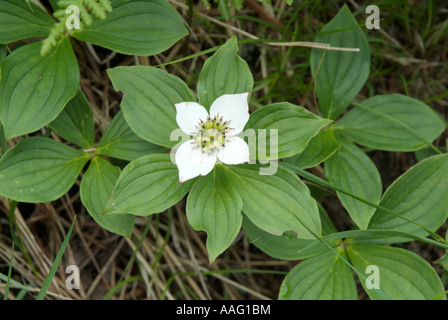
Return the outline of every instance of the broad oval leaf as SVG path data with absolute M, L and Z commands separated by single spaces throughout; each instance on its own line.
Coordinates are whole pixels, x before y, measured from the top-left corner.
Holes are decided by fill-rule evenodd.
M 196 101 L 189 88 L 182 80 L 159 69 L 147 66 L 125 66 L 107 70 L 115 90 L 123 92 L 123 99 L 121 103 L 121 107 L 123 111 L 124 118 L 134 132 L 143 139 L 152 143 L 170 148 L 175 145 L 178 141 L 171 141 L 170 136 L 173 131 L 179 128 L 176 121 L 176 112 L 174 104 L 181 102 L 192 101 Z
M 378 245 L 351 245 L 346 248 L 350 260 L 354 267 L 363 272 L 370 266 L 376 266 L 378 274 L 378 278 L 371 272 L 370 279 L 368 278 L 364 281 L 360 281 L 369 296 L 372 300 L 383 299 L 378 290 L 374 287 L 369 290 L 366 286 L 366 282 L 373 284 L 377 281 L 381 291 L 391 299 L 396 300 L 415 300 L 432 299 L 445 291 L 441 281 L 436 272 L 427 261 L 414 253 L 404 249 Z
M 285 260 L 299 260 L 328 251 L 328 248 L 318 240 L 314 240 L 298 239 L 294 233 L 285 233 L 280 236 L 273 235 L 262 230 L 254 224 L 244 215 L 242 226 L 245 233 L 250 242 L 265 253 L 274 258 Z M 318 202 L 320 217 L 322 224 L 322 231 L 323 235 L 337 232 L 334 226 L 322 206 Z M 307 256 L 302 255 L 301 250 L 313 243 L 318 244 L 316 249 L 311 252 L 311 250 L 307 252 Z M 331 243 L 331 245 L 336 245 L 335 243 Z
M 70 100 L 56 119 L 50 123 L 50 127 L 66 140 L 86 149 L 92 148 L 94 144 L 94 121 L 92 111 L 86 97 L 83 92 L 79 90 L 76 96 Z
M 320 109 L 325 117 L 332 119 L 337 118 L 349 105 L 357 95 L 368 78 L 370 71 L 370 49 L 365 35 L 354 18 L 348 7 L 344 5 L 334 18 L 322 28 L 321 33 L 315 40 L 315 42 L 329 44 L 334 47 L 353 48 L 359 48 L 359 52 L 354 52 L 331 50 L 312 48 L 310 58 L 311 70 L 315 84 Z
M 141 157 L 129 163 L 123 170 L 113 190 L 110 198 L 103 214 L 122 213 L 129 213 L 140 216 L 146 216 L 164 211 L 181 200 L 189 190 L 195 179 L 189 180 L 181 184 L 178 179 L 178 170 L 175 164 L 171 162 L 169 154 L 154 154 Z
M 368 155 L 362 150 L 355 145 L 343 139 L 340 139 L 341 148 L 331 157 L 325 163 L 325 173 L 329 182 L 361 198 L 368 200 L 373 203 L 378 204 L 382 195 L 382 184 L 380 175 L 378 169 Z M 350 216 L 360 229 L 366 229 L 376 209 L 345 194 L 337 192 L 339 199 L 348 212 Z
M 33 132 L 43 127 L 56 118 L 65 106 L 76 94 L 78 90 L 80 76 L 77 61 L 68 39 L 64 38 L 53 50 L 44 56 L 40 55 L 41 44 L 37 42 L 25 45 L 12 52 L 0 65 L 1 70 L 0 93 L 0 109 L 1 121 L 4 127 L 6 138 L 8 139 Z
M 238 48 L 237 43 L 237 38 L 234 36 L 215 52 L 213 56 L 207 59 L 199 75 L 197 86 L 197 91 L 199 98 L 199 103 L 208 110 L 216 98 L 226 94 L 237 94 L 251 91 L 253 86 L 253 78 L 249 67 L 245 61 L 237 55 Z
M 293 268 L 287 275 L 282 283 L 279 294 L 279 300 L 357 300 L 357 294 L 356 284 L 351 269 L 341 258 L 331 251 L 328 251 L 320 255 L 305 260 Z M 340 247 L 335 248 L 342 257 L 346 258 L 345 251 Z
M 102 215 L 113 189 L 121 171 L 120 168 L 113 165 L 100 157 L 94 157 L 82 178 L 80 188 L 80 197 L 83 204 L 94 220 L 102 227 L 107 230 L 117 234 L 129 237 L 131 236 L 135 217 L 129 214 L 119 215 Z
M 246 136 L 252 131 L 257 138 L 257 159 L 262 160 L 274 160 L 295 155 L 303 151 L 312 137 L 318 134 L 319 130 L 332 121 L 330 120 L 321 118 L 301 107 L 285 102 L 283 103 L 277 103 L 266 106 L 252 113 L 244 131 Z M 249 139 L 249 145 L 254 142 Z M 255 158 L 252 154 L 250 158 Z
M 436 231 L 446 220 L 448 216 L 448 153 L 427 158 L 411 168 L 390 185 L 381 199 L 380 206 L 390 209 L 401 215 L 397 216 L 383 210 L 378 209 L 373 216 L 369 226 L 370 229 L 382 229 L 406 232 L 421 236 L 426 236 L 427 232 L 420 226 L 423 226 L 432 231 Z M 386 242 L 399 242 L 407 239 L 393 238 Z M 415 224 L 408 221 L 409 220 L 415 222 Z
M 107 14 L 106 19 L 94 18 L 93 23 L 89 26 L 83 26 L 82 30 L 73 34 L 76 39 L 92 43 L 124 54 L 145 56 L 157 54 L 169 48 L 179 40 L 188 34 L 181 17 L 178 13 L 167 1 L 161 0 L 135 0 L 131 1 L 121 0 L 117 0 L 112 3 L 113 11 Z
M 336 123 L 334 127 L 337 132 L 342 135 L 349 138 L 362 145 L 377 149 L 389 151 L 413 151 L 425 147 L 438 137 L 445 129 L 444 123 L 436 113 L 428 106 L 424 103 L 416 99 L 399 94 L 390 94 L 386 95 L 376 95 L 358 104 L 338 121 Z
M 262 251 L 272 257 L 277 259 L 288 260 L 299 260 L 299 250 L 306 247 L 310 243 L 317 240 L 298 239 L 294 233 L 286 233 L 280 236 L 273 235 L 260 229 L 245 216 L 244 216 L 242 225 L 245 233 L 250 243 L 254 245 Z
M 97 154 L 110 156 L 119 159 L 130 161 L 149 154 L 158 153 L 164 153 L 165 148 L 153 144 L 142 139 L 132 131 L 126 122 L 121 111 L 121 109 L 114 117 L 99 142 L 97 148 Z
M 38 137 L 30 137 L 22 140 L 14 147 L 6 152 L 0 160 L 0 195 L 7 197 L 20 202 L 29 202 L 34 203 L 45 202 L 49 202 L 57 199 L 67 192 L 75 182 L 80 172 L 90 157 L 87 153 L 72 148 L 61 143 L 48 138 Z
M 292 164 L 301 169 L 306 169 L 314 167 L 320 164 L 330 157 L 340 148 L 340 143 L 336 140 L 333 129 L 328 130 L 324 129 L 311 139 L 303 152 L 302 152 L 297 155 L 290 158 L 285 158 L 284 161 Z
M 220 166 L 216 166 L 212 172 L 205 176 L 199 177 L 193 185 L 188 196 L 186 207 L 187 217 L 190 225 L 197 231 L 202 230 L 207 232 L 207 247 L 209 254 L 210 264 L 220 254 L 228 248 L 239 232 L 241 228 L 243 202 L 236 188 L 229 180 L 227 174 Z
M 49 14 L 44 11 L 38 6 L 31 1 L 2 0 L 0 8 L 0 43 L 7 44 L 15 41 L 33 37 L 46 37 L 49 33 L 55 22 Z
M 322 228 L 318 208 L 316 202 L 311 196 L 309 190 L 306 186 L 297 176 L 283 168 L 279 167 L 276 172 L 270 172 L 270 175 L 263 174 L 262 167 L 254 164 L 246 164 L 248 165 L 226 166 L 229 178 L 237 188 L 243 200 L 243 210 L 249 219 L 259 228 L 274 235 L 281 235 L 285 232 L 292 231 L 297 234 L 297 238 L 304 239 L 314 239 L 321 235 Z

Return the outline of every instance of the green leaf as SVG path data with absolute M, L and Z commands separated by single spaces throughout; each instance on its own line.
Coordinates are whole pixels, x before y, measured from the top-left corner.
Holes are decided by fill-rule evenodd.
M 9 148 L 8 143 L 5 137 L 4 132 L 3 126 L 2 126 L 0 122 L 0 152 L 1 150 L 0 156 L 4 154 Z
M 448 250 L 446 250 L 445 255 L 436 261 L 435 263 L 442 265 L 442 266 L 448 273 Z M 445 239 L 446 242 L 448 242 L 448 232 L 446 232 Z
M 395 300 L 416 300 L 431 299 L 445 291 L 441 281 L 437 274 L 430 264 L 419 256 L 407 250 L 397 248 L 378 245 L 351 245 L 346 248 L 350 260 L 354 266 L 361 271 L 365 271 L 368 265 L 378 266 L 379 276 L 379 287 L 386 295 Z M 368 289 L 365 282 L 361 280 L 361 283 L 371 299 L 375 300 L 381 298 L 378 293 L 378 289 Z M 368 277 L 366 281 L 370 281 Z
M 328 181 L 339 187 L 374 203 L 378 204 L 382 195 L 382 184 L 380 175 L 376 166 L 367 154 L 355 145 L 343 139 L 340 139 L 341 148 L 331 157 L 325 163 L 325 173 Z M 339 199 L 348 212 L 350 216 L 360 229 L 366 229 L 376 209 L 347 195 L 337 192 Z
M 41 44 L 37 42 L 23 46 L 12 52 L 0 65 L 1 71 L 0 98 L 1 121 L 4 126 L 5 134 L 8 139 L 33 132 L 43 127 L 56 118 L 65 106 L 76 94 L 78 90 L 80 76 L 77 61 L 68 39 L 63 39 L 51 52 L 44 56 L 40 55 Z
M 360 52 L 354 52 L 330 50 L 325 50 L 314 48 L 311 51 L 310 60 L 312 76 L 315 82 L 316 91 L 319 103 L 319 107 L 325 117 L 332 119 L 337 118 L 348 106 L 357 95 L 368 78 L 370 70 L 370 49 L 365 35 L 354 18 L 348 7 L 344 5 L 334 18 L 322 28 L 321 35 L 316 38 L 314 42 L 329 44 L 334 47 L 355 48 L 359 48 Z
M 320 218 L 322 226 L 322 235 L 327 235 L 332 234 L 337 232 L 337 230 L 334 225 L 332 221 L 325 210 L 323 206 L 318 202 L 317 202 Z
M 254 245 L 262 251 L 272 257 L 277 259 L 288 260 L 299 260 L 299 250 L 305 247 L 310 243 L 316 241 L 314 240 L 298 239 L 294 233 L 287 232 L 280 236 L 273 235 L 260 229 L 245 216 L 244 216 L 242 225 L 244 231 L 247 236 L 250 243 Z
M 232 5 L 234 6 L 237 11 L 238 9 L 238 11 L 242 9 L 243 5 L 243 1 L 245 0 L 231 0 Z
M 0 43 L 0 62 L 6 57 L 7 51 L 7 46 L 5 45 L 1 45 Z M 0 79 L 1 81 L 1 77 Z
M 292 231 L 297 234 L 297 238 L 304 239 L 315 239 L 315 235 L 320 237 L 321 233 L 321 224 L 319 216 L 319 212 L 315 201 L 311 196 L 307 187 L 297 176 L 283 168 L 279 167 L 275 174 L 267 175 L 261 174 L 261 166 L 253 164 L 230 166 L 224 166 L 227 170 L 229 177 L 238 190 L 243 200 L 243 210 L 249 219 L 259 228 L 274 235 L 281 235 L 287 231 Z
M 436 149 L 434 149 L 430 147 L 425 147 L 414 152 L 415 156 L 417 162 L 419 162 L 430 156 L 436 155 L 442 153 L 446 153 L 446 148 L 442 147 L 435 147 Z M 437 148 L 440 152 L 437 152 L 436 150 Z
M 58 4 L 58 2 L 61 0 L 48 0 L 48 3 L 49 1 L 51 7 L 54 11 L 62 9 L 61 8 Z
M 293 157 L 284 159 L 285 162 L 290 163 L 296 166 L 301 169 L 306 169 L 314 167 L 320 164 L 327 159 L 333 155 L 340 147 L 340 145 L 336 139 L 333 130 L 321 130 L 318 134 L 311 139 L 303 152 Z
M 119 159 L 130 161 L 149 154 L 158 153 L 164 153 L 165 148 L 150 143 L 142 139 L 132 131 L 124 119 L 121 109 L 115 116 L 99 142 L 97 148 L 97 154 L 110 156 Z
M 287 232 L 280 236 L 275 236 L 260 229 L 245 216 L 243 216 L 243 220 L 242 227 L 250 242 L 251 243 L 268 255 L 277 259 L 288 260 L 299 260 L 305 258 L 300 251 L 312 243 L 318 243 L 320 244 L 319 248 L 308 254 L 313 255 L 328 251 L 328 248 L 317 240 L 297 239 L 295 233 L 291 232 Z M 318 203 L 320 218 L 322 222 L 322 230 L 323 234 L 327 234 L 337 232 L 322 206 Z M 331 244 L 334 245 L 339 244 L 339 242 Z
M 86 149 L 92 148 L 94 144 L 94 121 L 92 112 L 88 101 L 83 92 L 79 90 L 76 96 L 70 100 L 56 119 L 50 123 L 50 127 L 66 140 Z
M 2 0 L 0 8 L 0 43 L 5 44 L 24 39 L 34 37 L 46 37 L 49 33 L 55 22 L 49 14 L 44 11 L 37 5 L 30 1 Z
M 378 205 L 367 200 L 352 194 L 337 186 L 332 184 L 327 181 L 320 178 L 302 169 L 300 169 L 290 164 L 284 163 L 280 163 L 281 167 L 296 173 L 300 176 L 316 184 L 348 195 L 360 201 L 378 209 L 386 212 L 394 216 L 398 216 L 412 224 L 416 225 L 419 228 L 423 229 L 436 239 L 439 241 L 433 241 L 433 244 L 440 245 L 438 246 L 445 247 L 441 241 L 441 237 L 426 227 L 411 220 L 402 215 L 395 211 L 390 209 L 383 206 Z M 401 233 L 406 237 L 410 234 L 408 232 Z M 421 240 L 426 238 L 420 238 Z
M 431 239 L 425 238 L 412 234 L 397 231 L 381 230 L 372 229 L 362 230 L 355 229 L 353 230 L 338 232 L 334 232 L 323 236 L 320 241 L 311 241 L 303 248 L 299 249 L 298 256 L 297 254 L 298 259 L 304 259 L 318 255 L 329 250 L 329 247 L 333 247 L 340 245 L 343 240 L 345 244 L 378 244 L 381 239 L 393 236 L 398 236 L 406 238 L 410 240 L 414 240 L 448 249 L 448 245 L 442 243 Z M 323 226 L 325 226 L 325 221 L 323 221 Z
M 444 123 L 436 113 L 428 106 L 424 103 L 416 99 L 399 94 L 390 94 L 386 95 L 376 95 L 358 104 L 338 121 L 334 127 L 337 133 L 349 138 L 362 145 L 377 149 L 389 151 L 413 151 L 425 147 L 438 137 L 445 129 Z
M 227 0 L 214 0 L 215 4 L 217 1 L 218 5 L 218 8 L 223 17 L 227 20 L 230 18 L 230 14 L 229 3 Z
M 435 263 L 441 265 L 444 269 L 444 270 L 448 272 L 448 256 L 445 252 L 445 255 L 436 261 Z
M 174 104 L 181 102 L 196 101 L 189 88 L 182 80 L 159 69 L 147 66 L 125 66 L 107 70 L 115 90 L 123 92 L 123 99 L 121 103 L 121 108 L 126 121 L 134 132 L 143 139 L 152 143 L 170 148 L 175 145 L 178 141 L 171 141 L 170 136 L 173 131 L 179 128 L 176 121 L 176 112 Z
M 439 241 L 428 238 L 426 238 L 413 234 L 404 232 L 374 229 L 369 229 L 363 230 L 356 229 L 352 230 L 337 232 L 326 235 L 322 237 L 322 240 L 326 242 L 334 240 L 349 239 L 351 240 L 345 240 L 346 244 L 350 241 L 350 243 L 363 244 L 378 244 L 378 239 L 384 238 L 392 236 L 399 236 L 429 244 L 438 246 L 442 248 L 448 249 L 448 244 L 445 244 Z M 308 247 L 311 247 L 317 243 L 315 242 Z M 308 250 L 310 248 L 305 248 Z
M 445 255 L 441 258 L 434 263 L 436 263 L 442 265 L 443 268 L 447 271 L 448 271 L 448 250 L 446 250 Z M 446 232 L 445 237 L 445 242 L 448 242 L 448 232 Z
M 93 22 L 90 26 L 84 25 L 81 31 L 74 33 L 76 39 L 92 43 L 124 54 L 145 56 L 157 54 L 168 49 L 179 40 L 188 34 L 181 17 L 178 13 L 167 1 L 161 0 L 138 0 L 132 1 L 121 0 L 113 2 L 113 11 L 107 14 L 106 20 L 93 18 Z
M 300 263 L 289 272 L 282 283 L 279 294 L 279 300 L 357 300 L 357 293 L 356 284 L 351 270 L 341 258 L 333 253 L 328 251 L 320 255 L 308 259 Z M 346 259 L 346 253 L 340 246 L 335 249 Z
M 162 212 L 175 204 L 181 200 L 189 190 L 195 179 L 189 180 L 181 184 L 178 179 L 178 170 L 175 164 L 171 162 L 169 154 L 153 154 L 147 156 L 141 157 L 129 163 L 123 170 L 115 186 L 105 210 L 103 212 L 107 214 L 118 213 L 129 213 L 140 216 L 147 216 L 156 213 Z
M 215 99 L 225 94 L 237 94 L 251 91 L 253 87 L 253 78 L 249 67 L 245 61 L 237 55 L 238 48 L 236 36 L 233 36 L 215 52 L 213 56 L 207 59 L 199 75 L 197 86 L 197 91 L 199 98 L 199 103 L 208 110 Z
M 448 153 L 427 158 L 411 168 L 390 185 L 382 197 L 380 204 L 381 206 L 392 210 L 400 214 L 405 218 L 423 226 L 432 231 L 436 231 L 446 220 L 448 216 Z M 421 227 L 407 221 L 399 216 L 393 215 L 382 210 L 378 209 L 375 213 L 368 228 L 400 231 L 422 236 L 427 235 L 427 232 Z M 393 238 L 386 242 L 400 242 L 401 238 Z
M 220 254 L 228 248 L 239 232 L 241 228 L 243 202 L 236 188 L 232 184 L 224 170 L 219 166 L 215 166 L 214 170 L 208 175 L 199 177 L 192 187 L 187 200 L 186 210 L 189 223 L 196 231 L 203 230 L 207 232 L 207 247 L 209 254 L 210 264 Z
M 102 227 L 114 233 L 129 237 L 131 236 L 135 217 L 129 214 L 119 215 L 103 215 L 102 213 L 106 206 L 116 182 L 121 172 L 120 168 L 113 165 L 100 157 L 94 157 L 91 162 L 81 181 L 80 192 L 81 201 L 94 220 Z
M 90 157 L 87 153 L 74 149 L 56 141 L 47 138 L 39 137 L 30 137 L 20 141 L 16 146 L 6 152 L 0 160 L 0 195 L 10 198 L 19 202 L 30 202 L 34 203 L 43 202 L 49 202 L 57 199 L 67 192 L 72 186 L 76 180 L 80 172 Z
M 319 131 L 331 121 L 327 119 L 323 119 L 301 107 L 285 102 L 272 104 L 257 110 L 252 113 L 246 126 L 245 134 L 249 132 L 248 128 L 255 130 L 254 135 L 257 135 L 257 158 L 260 160 L 275 160 L 286 157 L 290 157 L 303 151 L 312 137 L 316 135 Z M 275 132 L 278 135 L 275 141 Z M 270 130 L 278 130 L 272 132 Z

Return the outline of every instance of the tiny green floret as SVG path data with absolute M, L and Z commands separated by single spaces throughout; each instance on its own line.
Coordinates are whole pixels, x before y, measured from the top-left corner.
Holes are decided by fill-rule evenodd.
M 194 139 L 195 148 L 201 148 L 202 153 L 206 153 L 208 154 L 213 151 L 217 151 L 224 147 L 226 142 L 226 136 L 229 137 L 229 131 L 232 129 L 229 127 L 230 121 L 223 121 L 223 117 L 219 117 L 219 114 L 212 119 L 209 116 L 204 122 L 202 119 L 196 127 L 198 131 L 193 134 Z

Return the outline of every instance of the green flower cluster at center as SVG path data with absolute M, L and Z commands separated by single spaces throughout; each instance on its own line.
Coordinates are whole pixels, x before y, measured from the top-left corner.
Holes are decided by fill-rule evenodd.
M 194 140 L 197 147 L 201 148 L 203 153 L 209 154 L 213 151 L 218 151 L 225 146 L 226 140 L 226 135 L 230 129 L 228 126 L 230 121 L 223 121 L 223 117 L 219 118 L 219 116 L 216 116 L 212 120 L 209 116 L 204 122 L 202 119 L 197 127 L 198 131 L 194 136 Z

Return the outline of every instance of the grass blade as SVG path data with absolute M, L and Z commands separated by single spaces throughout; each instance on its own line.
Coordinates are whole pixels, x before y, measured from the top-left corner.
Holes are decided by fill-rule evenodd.
M 36 298 L 36 300 L 43 300 L 54 276 L 56 272 L 62 257 L 68 244 L 69 240 L 75 224 L 76 219 L 76 215 L 69 230 L 60 248 L 51 268 L 49 273 L 46 278 L 44 283 L 39 293 Z
M 7 300 L 8 298 L 10 283 L 11 278 L 12 268 L 14 253 L 14 242 L 12 243 L 11 256 L 10 263 L 8 271 L 8 276 L 5 289 L 5 293 L 3 299 L 3 300 Z

